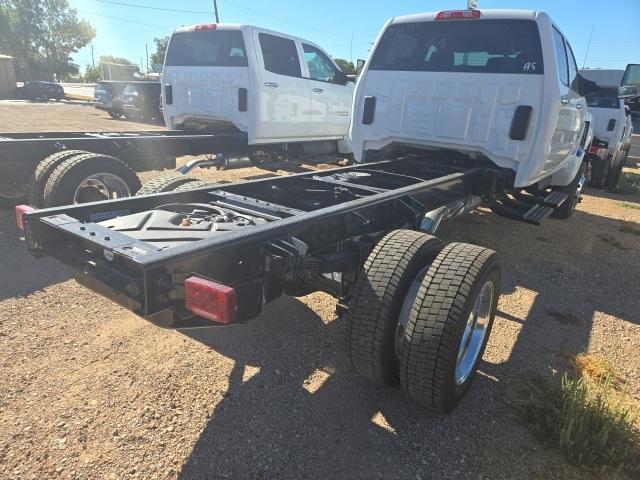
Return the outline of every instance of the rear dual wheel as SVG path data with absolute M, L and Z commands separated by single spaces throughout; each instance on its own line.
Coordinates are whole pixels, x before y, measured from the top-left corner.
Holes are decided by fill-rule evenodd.
M 470 386 L 487 343 L 497 307 L 500 281 L 500 269 L 496 253 L 485 248 L 463 243 L 453 243 L 443 248 L 436 238 L 418 232 L 399 230 L 390 233 L 380 241 L 369 257 L 353 290 L 346 314 L 347 328 L 347 348 L 354 370 L 371 380 L 386 385 L 401 383 L 409 397 L 432 414 L 448 413 L 457 405 Z

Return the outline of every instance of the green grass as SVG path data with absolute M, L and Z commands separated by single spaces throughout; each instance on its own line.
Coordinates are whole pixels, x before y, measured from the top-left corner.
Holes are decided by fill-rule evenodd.
M 640 210 L 640 204 L 636 203 L 628 202 L 617 202 L 617 205 L 623 208 L 635 209 Z
M 640 193 L 640 175 L 628 172 L 623 171 L 617 185 L 617 190 L 622 193 Z
M 582 378 L 571 378 L 565 373 L 561 381 L 544 379 L 531 383 L 530 398 L 519 407 L 521 416 L 531 428 L 535 436 L 544 444 L 558 448 L 571 463 L 581 466 L 589 470 L 598 471 L 609 475 L 620 474 L 635 478 L 640 474 L 640 433 L 635 424 L 638 419 L 638 408 L 630 405 L 630 400 L 628 396 L 615 390 L 609 377 L 594 383 Z

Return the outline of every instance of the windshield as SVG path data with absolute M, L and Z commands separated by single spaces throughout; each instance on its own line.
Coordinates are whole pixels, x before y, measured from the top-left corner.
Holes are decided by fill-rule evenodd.
M 599 108 L 606 108 L 615 109 L 619 108 L 619 102 L 617 89 L 600 89 L 595 92 L 589 94 L 585 96 L 587 103 L 588 107 Z
M 170 66 L 198 66 L 221 67 L 240 67 L 247 66 L 247 60 L 244 42 L 241 31 L 235 30 L 203 30 L 205 31 L 181 32 L 175 33 L 172 37 L 168 48 L 165 65 Z
M 530 20 L 462 20 L 460 21 L 437 21 L 391 25 L 385 32 L 372 58 L 370 70 L 462 72 L 529 74 L 543 74 L 543 67 L 539 35 L 536 23 Z

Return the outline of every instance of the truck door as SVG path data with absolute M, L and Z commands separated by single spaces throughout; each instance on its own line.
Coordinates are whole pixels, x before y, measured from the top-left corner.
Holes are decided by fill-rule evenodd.
M 353 84 L 348 82 L 346 77 L 322 50 L 310 44 L 302 43 L 304 55 L 309 81 L 309 90 L 311 102 L 310 116 L 311 136 L 322 138 L 343 138 L 348 132 L 350 123 L 353 89 Z
M 310 134 L 309 121 L 310 99 L 308 95 L 308 80 L 303 78 L 298 45 L 294 39 L 259 31 L 254 31 L 254 43 L 259 50 L 258 54 L 259 84 L 259 97 L 258 114 L 255 138 L 255 143 L 268 143 L 303 140 Z
M 584 99 L 570 86 L 578 73 L 572 53 L 568 49 L 563 35 L 553 26 L 553 36 L 559 80 L 559 89 L 560 95 L 557 100 L 558 116 L 557 122 L 550 146 L 549 157 L 549 162 L 545 169 L 547 170 L 570 160 L 575 153 L 574 147 L 578 144 L 578 138 L 581 132 L 586 111 Z M 573 73 L 570 78 L 570 69 Z

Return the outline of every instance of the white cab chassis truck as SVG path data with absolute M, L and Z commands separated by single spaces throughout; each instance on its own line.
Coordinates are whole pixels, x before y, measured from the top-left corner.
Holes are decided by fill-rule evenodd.
M 312 155 L 335 155 L 349 152 L 345 139 L 350 124 L 353 84 L 322 48 L 310 41 L 250 25 L 207 24 L 179 28 L 172 35 L 168 45 L 162 77 L 163 118 L 168 129 L 224 133 L 243 132 L 253 152 L 251 159 L 257 162 L 264 160 L 264 153 L 291 151 Z
M 159 185 L 144 196 L 41 210 L 21 206 L 15 210 L 29 250 L 34 256 L 50 256 L 76 269 L 78 281 L 157 325 L 171 328 L 242 323 L 260 314 L 263 305 L 285 294 L 299 297 L 319 290 L 338 298 L 337 311 L 345 325 L 347 350 L 353 369 L 376 384 L 399 386 L 430 414 L 450 413 L 470 388 L 488 340 L 500 296 L 501 264 L 497 253 L 481 246 L 457 242 L 445 244 L 434 236 L 440 223 L 482 205 L 505 217 L 537 225 L 553 213 L 565 218 L 573 213 L 583 180 L 584 147 L 589 144 L 589 120 L 583 97 L 588 86 L 579 79 L 568 43 L 546 15 L 532 12 L 463 10 L 395 18 L 386 25 L 357 84 L 351 133 L 356 159 L 374 162 L 230 184 L 209 184 L 190 178 L 172 192 Z M 269 81 L 284 85 L 284 78 L 266 75 L 253 83 L 237 83 L 237 88 L 260 88 Z M 246 53 L 253 46 L 256 61 L 261 30 L 244 32 Z M 256 102 L 268 118 L 288 119 L 267 101 Z M 175 97 L 194 95 L 202 89 L 189 86 L 191 94 L 177 92 L 176 77 L 164 77 Z M 169 109 L 169 122 L 188 122 L 191 112 Z M 286 140 L 303 138 L 285 130 L 264 136 Z M 235 85 L 224 99 L 234 105 L 240 98 Z M 198 114 L 197 123 L 212 121 L 213 116 Z
M 435 12 L 393 18 L 384 26 L 360 75 L 355 94 L 350 138 L 356 161 L 366 161 L 395 152 L 420 149 L 438 152 L 457 152 L 470 158 L 487 159 L 496 165 L 514 171 L 514 187 L 565 188 L 581 176 L 585 148 L 589 146 L 591 116 L 586 108 L 585 83 L 580 77 L 571 47 L 559 28 L 546 13 L 537 11 L 501 10 L 469 10 L 462 13 Z
M 594 138 L 588 152 L 589 162 L 589 182 L 592 187 L 603 188 L 614 192 L 629 152 L 633 130 L 631 116 L 623 99 L 619 98 L 619 87 L 625 70 L 597 69 L 580 70 L 582 76 L 596 83 L 598 88 L 586 97 L 588 108 L 593 118 L 592 124 L 594 133 Z

